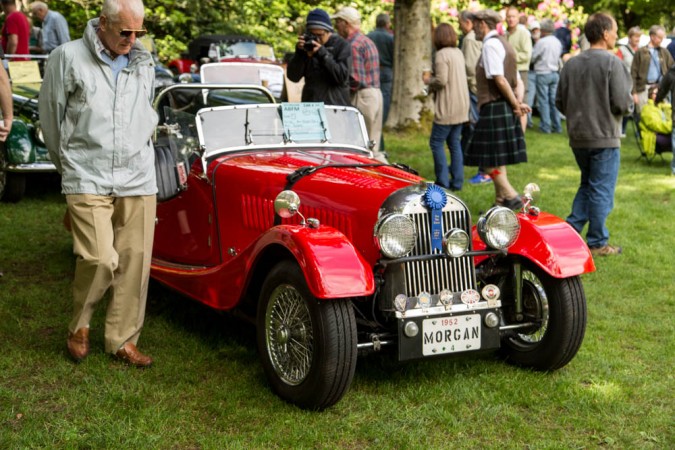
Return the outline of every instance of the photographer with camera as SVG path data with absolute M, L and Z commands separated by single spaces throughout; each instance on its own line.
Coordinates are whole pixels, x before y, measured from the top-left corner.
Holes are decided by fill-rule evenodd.
M 334 32 L 328 13 L 321 9 L 314 9 L 308 14 L 306 24 L 306 32 L 298 38 L 295 53 L 289 62 L 287 69 L 287 78 L 294 82 L 298 82 L 304 77 L 305 82 L 301 98 L 303 102 L 323 102 L 329 105 L 351 106 L 349 86 L 352 58 L 350 44 Z

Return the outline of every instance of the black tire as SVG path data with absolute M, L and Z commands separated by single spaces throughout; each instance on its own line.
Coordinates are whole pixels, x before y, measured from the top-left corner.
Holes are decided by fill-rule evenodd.
M 319 301 L 310 293 L 302 272 L 294 261 L 282 261 L 272 269 L 263 284 L 257 310 L 257 342 L 264 372 L 274 392 L 283 399 L 304 409 L 321 410 L 331 406 L 338 402 L 348 390 L 354 375 L 357 356 L 357 342 L 356 323 L 351 302 L 346 299 Z
M 0 200 L 3 199 L 7 180 L 7 173 L 5 167 L 7 162 L 6 151 L 4 143 L 0 141 Z
M 562 279 L 553 278 L 538 268 L 524 264 L 521 279 L 523 302 L 523 322 L 537 322 L 537 326 L 530 329 L 507 332 L 502 339 L 501 355 L 510 363 L 543 371 L 551 371 L 563 367 L 573 359 L 582 344 L 586 328 L 587 314 L 585 293 L 579 276 Z M 512 302 L 508 296 L 512 296 L 513 289 L 507 288 L 503 300 L 507 325 L 518 322 L 512 320 L 514 316 Z
M 11 173 L 6 171 L 7 159 L 5 144 L 4 142 L 0 142 L 0 200 L 14 203 L 19 201 L 24 196 L 26 183 L 25 175 L 21 174 Z
M 6 177 L 4 189 L 4 193 L 2 196 L 2 200 L 7 202 L 14 203 L 18 202 L 25 196 L 26 182 L 26 174 L 11 173 L 6 173 Z

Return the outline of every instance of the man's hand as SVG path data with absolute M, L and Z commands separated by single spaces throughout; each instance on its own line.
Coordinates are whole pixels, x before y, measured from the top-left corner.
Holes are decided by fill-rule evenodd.
M 11 130 L 12 124 L 12 119 L 8 119 L 10 120 L 0 120 L 0 142 L 4 142 L 9 134 Z
M 516 105 L 518 106 L 513 108 L 514 114 L 518 117 L 520 117 L 529 113 L 532 111 L 531 107 L 525 103 L 520 102 Z
M 305 48 L 305 43 L 306 43 L 304 35 L 300 35 L 297 42 L 296 47 L 301 50 L 305 51 L 309 57 L 311 57 L 318 52 L 318 51 L 322 45 L 318 40 L 319 39 L 314 39 L 312 40 L 313 46 L 313 50 L 309 51 L 308 52 Z

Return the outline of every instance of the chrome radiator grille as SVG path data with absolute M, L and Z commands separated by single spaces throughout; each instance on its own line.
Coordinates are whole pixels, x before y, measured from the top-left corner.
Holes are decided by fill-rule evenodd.
M 443 289 L 447 289 L 454 293 L 463 291 L 476 286 L 475 273 L 471 257 L 466 256 L 459 258 L 438 259 L 427 261 L 414 261 L 406 262 L 404 268 L 406 293 L 408 297 L 416 297 L 422 292 L 426 292 L 432 295 L 437 294 Z M 418 233 L 416 246 L 410 256 L 432 255 L 430 214 L 426 212 L 418 212 L 408 215 L 416 224 Z M 443 233 L 453 228 L 459 228 L 465 230 L 471 237 L 471 229 L 469 225 L 469 216 L 466 210 L 443 211 Z

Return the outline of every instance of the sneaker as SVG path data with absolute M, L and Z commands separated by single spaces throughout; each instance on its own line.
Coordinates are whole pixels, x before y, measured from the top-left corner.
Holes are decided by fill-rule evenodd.
M 590 252 L 594 257 L 599 256 L 604 256 L 617 255 L 622 253 L 622 247 L 618 246 L 614 246 L 607 244 L 600 247 L 590 247 Z
M 483 184 L 492 182 L 492 178 L 488 175 L 480 172 L 468 180 L 470 184 Z

